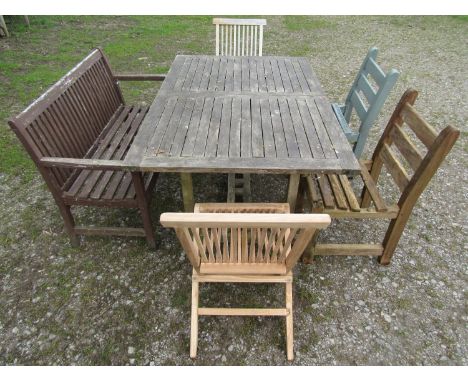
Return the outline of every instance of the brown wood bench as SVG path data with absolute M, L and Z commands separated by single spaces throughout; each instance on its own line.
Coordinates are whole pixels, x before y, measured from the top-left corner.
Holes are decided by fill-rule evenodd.
M 313 243 L 309 248 L 306 261 L 311 260 L 312 255 L 353 255 L 378 256 L 380 264 L 388 266 L 415 204 L 458 138 L 460 132 L 449 125 L 439 133 L 427 123 L 413 106 L 418 95 L 417 91 L 409 89 L 403 95 L 377 145 L 370 161 L 360 161 L 361 169 L 360 177 L 364 186 L 359 197 L 354 191 L 351 183 L 346 175 L 310 175 L 301 179 L 299 195 L 301 205 L 305 193 L 313 212 L 325 213 L 336 219 L 388 219 L 390 222 L 382 244 L 337 244 Z M 401 193 L 397 203 L 387 204 L 377 185 L 383 165 L 388 172 Z M 421 141 L 416 145 L 413 141 Z
M 65 223 L 65 227 L 73 245 L 79 244 L 77 235 L 108 235 L 145 236 L 150 246 L 155 247 L 155 240 L 149 210 L 151 194 L 156 182 L 157 174 L 143 174 L 137 171 L 128 172 L 123 166 L 123 160 L 148 110 L 146 106 L 126 106 L 118 80 L 164 80 L 164 75 L 116 75 L 112 73 L 107 59 L 100 48 L 94 50 L 82 61 L 21 113 L 9 121 L 10 126 L 16 134 L 33 160 L 48 186 L 58 206 Z M 70 208 L 77 205 L 103 207 L 135 208 L 140 210 L 143 220 L 143 228 L 103 227 L 92 227 L 76 226 Z

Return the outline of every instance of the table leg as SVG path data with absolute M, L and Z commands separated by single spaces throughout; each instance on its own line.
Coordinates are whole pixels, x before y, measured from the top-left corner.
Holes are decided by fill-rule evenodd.
M 288 193 L 287 197 L 287 201 L 289 204 L 291 213 L 295 213 L 296 202 L 298 193 L 300 177 L 300 174 L 291 174 L 289 177 Z
M 193 212 L 194 210 L 193 190 L 192 179 L 191 173 L 180 173 L 181 184 L 182 190 L 182 194 L 184 207 L 184 211 L 187 212 Z

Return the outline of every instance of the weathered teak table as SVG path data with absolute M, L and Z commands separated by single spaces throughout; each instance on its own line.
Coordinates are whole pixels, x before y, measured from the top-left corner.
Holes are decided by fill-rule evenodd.
M 175 59 L 165 80 L 147 115 L 125 159 L 128 164 L 143 171 L 166 172 L 177 172 L 181 174 L 182 187 L 185 211 L 193 211 L 193 197 L 191 173 L 277 173 L 289 174 L 288 201 L 294 211 L 300 174 L 317 173 L 359 173 L 359 166 L 314 72 L 306 59 L 297 57 L 243 57 L 195 56 L 179 55 Z

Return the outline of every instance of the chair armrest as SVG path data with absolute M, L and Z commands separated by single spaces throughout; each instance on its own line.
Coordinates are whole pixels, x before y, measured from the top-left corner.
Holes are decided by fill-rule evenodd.
M 114 77 L 116 80 L 123 81 L 164 81 L 167 75 L 163 74 L 115 74 Z
M 135 167 L 130 166 L 122 161 L 115 160 L 93 159 L 68 158 L 54 157 L 44 157 L 40 160 L 40 164 L 45 167 L 50 167 L 73 168 L 79 169 L 98 170 L 125 171 L 137 171 L 139 170 Z

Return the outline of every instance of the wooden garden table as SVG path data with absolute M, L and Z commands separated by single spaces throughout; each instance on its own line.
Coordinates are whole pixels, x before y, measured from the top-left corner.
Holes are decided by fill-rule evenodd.
M 321 173 L 338 173 L 359 174 L 360 167 L 313 70 L 306 58 L 265 56 L 258 57 L 203 56 L 177 55 L 159 92 L 151 106 L 125 159 L 126 163 L 143 171 L 166 172 L 179 172 L 181 176 L 185 211 L 193 211 L 193 195 L 191 173 L 273 173 L 290 175 L 288 190 L 288 200 L 294 212 L 300 174 Z

